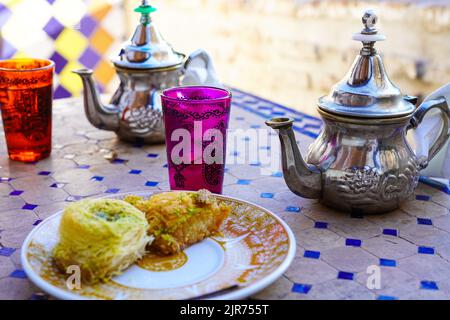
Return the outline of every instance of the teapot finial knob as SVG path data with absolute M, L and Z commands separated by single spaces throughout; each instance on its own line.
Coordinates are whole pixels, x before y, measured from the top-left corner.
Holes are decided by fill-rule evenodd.
M 148 0 L 142 0 L 140 6 L 134 9 L 136 10 L 133 11 L 140 13 L 141 15 L 141 24 L 146 25 L 148 25 L 150 22 L 150 14 L 156 11 L 156 8 L 150 5 L 149 6 Z
M 375 26 L 378 20 L 378 17 L 374 9 L 368 9 L 370 10 L 366 10 L 362 18 L 362 21 L 365 27 L 362 31 L 361 33 L 364 34 L 375 34 L 379 31 L 375 28 Z
M 378 17 L 374 9 L 370 9 L 365 11 L 362 17 L 362 21 L 364 25 L 364 28 L 360 32 L 353 35 L 353 39 L 359 41 L 363 42 L 363 47 L 361 51 L 361 55 L 373 55 L 377 53 L 374 47 L 375 42 L 385 40 L 385 36 L 378 33 L 378 29 L 374 26 L 378 23 Z

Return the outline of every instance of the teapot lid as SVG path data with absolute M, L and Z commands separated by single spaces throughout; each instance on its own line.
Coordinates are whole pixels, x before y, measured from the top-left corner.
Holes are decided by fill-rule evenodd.
M 406 116 L 414 112 L 415 108 L 411 97 L 404 97 L 399 89 L 390 80 L 386 72 L 381 58 L 374 47 L 376 41 L 381 41 L 385 40 L 385 35 L 379 34 L 375 26 L 378 19 L 376 13 L 372 10 L 367 10 L 363 15 L 362 20 L 364 27 L 361 32 L 353 35 L 353 39 L 362 42 L 363 46 L 359 54 L 356 58 L 352 66 L 350 71 L 343 80 L 336 84 L 328 95 L 319 99 L 318 105 L 320 109 L 326 112 L 348 117 L 371 118 L 390 118 Z
M 125 68 L 134 69 L 147 69 L 171 67 L 182 63 L 185 56 L 174 51 L 172 47 L 163 38 L 149 15 L 157 10 L 156 8 L 148 4 L 148 0 L 142 0 L 142 4 L 133 11 L 141 13 L 140 23 L 137 27 L 131 39 L 120 52 L 119 58 L 113 61 L 114 65 Z

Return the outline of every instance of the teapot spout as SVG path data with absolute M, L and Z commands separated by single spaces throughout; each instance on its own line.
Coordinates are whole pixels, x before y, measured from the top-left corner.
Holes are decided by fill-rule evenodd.
M 100 100 L 99 94 L 97 90 L 92 75 L 94 70 L 86 69 L 73 70 L 73 73 L 79 75 L 82 81 L 84 90 L 84 106 L 86 115 L 90 123 L 94 126 L 100 129 L 112 131 L 116 131 L 118 129 L 119 125 L 118 113 L 119 111 L 117 107 L 113 105 L 103 105 Z
M 301 155 L 297 145 L 294 132 L 292 126 L 294 120 L 287 118 L 274 118 L 265 122 L 267 123 L 265 124 L 278 131 L 281 144 L 282 162 L 283 173 L 286 183 L 291 191 L 300 196 L 306 198 L 317 199 L 321 197 L 322 177 L 320 170 L 314 166 L 306 164 Z

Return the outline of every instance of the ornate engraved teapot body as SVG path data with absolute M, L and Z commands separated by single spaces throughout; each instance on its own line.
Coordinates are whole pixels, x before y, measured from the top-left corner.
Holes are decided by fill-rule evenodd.
M 112 62 L 120 79 L 120 85 L 107 106 L 102 104 L 92 76 L 93 72 L 90 68 L 73 71 L 81 77 L 84 89 L 84 105 L 86 115 L 91 124 L 100 129 L 114 131 L 123 140 L 131 142 L 140 142 L 152 144 L 165 142 L 162 110 L 160 100 L 160 92 L 167 88 L 181 85 L 183 79 L 187 72 L 189 76 L 183 80 L 184 84 L 199 84 L 203 82 L 214 85 L 219 86 L 209 55 L 204 50 L 198 50 L 191 54 L 188 58 L 183 54 L 174 51 L 170 45 L 163 39 L 150 18 L 150 13 L 157 10 L 143 1 L 141 6 L 134 11 L 141 13 L 141 20 L 130 42 L 121 52 L 118 59 Z M 201 60 L 203 72 L 189 72 L 190 67 L 194 60 Z
M 442 95 L 433 95 L 433 99 L 426 100 L 416 109 L 416 98 L 401 95 L 399 89 L 392 84 L 386 74 L 380 57 L 373 48 L 375 41 L 384 39 L 374 27 L 376 16 L 370 10 L 364 16 L 365 29 L 353 38 L 363 42 L 363 48 L 346 78 L 335 86 L 330 94 L 319 100 L 319 112 L 324 121 L 324 127 L 320 135 L 310 147 L 304 162 L 297 145 L 293 127 L 293 120 L 286 118 L 275 118 L 265 123 L 278 131 L 281 143 L 283 172 L 287 184 L 294 193 L 307 198 L 316 198 L 326 205 L 344 211 L 362 214 L 380 213 L 393 210 L 399 206 L 401 202 L 411 196 L 418 182 L 419 173 L 446 143 L 449 137 L 450 108 L 444 94 L 450 92 L 450 84 L 445 87 Z M 428 156 L 416 156 L 406 140 L 406 131 L 416 128 L 429 110 L 441 110 L 443 123 L 441 133 L 429 150 Z

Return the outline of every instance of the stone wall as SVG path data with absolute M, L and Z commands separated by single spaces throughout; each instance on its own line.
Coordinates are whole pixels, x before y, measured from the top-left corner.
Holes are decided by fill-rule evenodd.
M 224 82 L 309 113 L 314 115 L 317 98 L 329 91 L 331 86 L 345 75 L 359 50 L 361 44 L 351 40 L 352 34 L 362 29 L 361 16 L 365 9 L 372 8 L 378 10 L 380 30 L 388 39 L 376 46 L 383 55 L 387 71 L 394 82 L 406 93 L 416 95 L 427 94 L 450 80 L 450 1 L 350 1 L 257 0 L 166 0 L 151 2 L 160 9 L 154 16 L 163 35 L 177 50 L 187 53 L 197 48 L 205 48 L 213 55 L 218 72 Z M 132 15 L 130 19 L 133 25 L 137 17 Z

